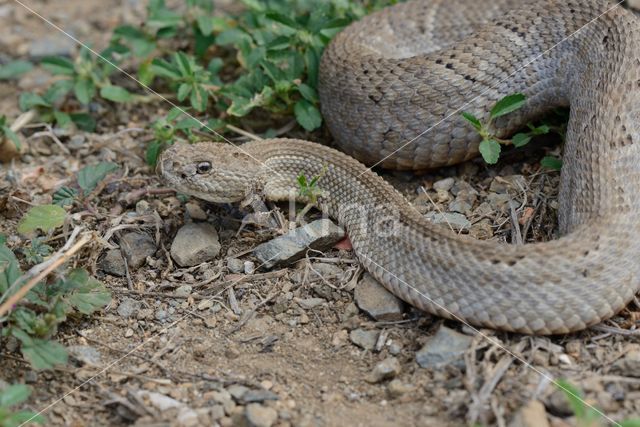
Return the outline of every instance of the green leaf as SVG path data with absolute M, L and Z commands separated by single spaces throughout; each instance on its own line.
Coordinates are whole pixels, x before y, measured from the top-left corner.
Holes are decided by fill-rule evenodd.
M 60 206 L 72 205 L 74 201 L 78 194 L 78 191 L 72 188 L 63 186 L 59 189 L 53 194 L 53 203 Z
M 24 92 L 20 95 L 19 102 L 19 106 L 22 111 L 26 111 L 31 109 L 35 107 L 51 107 L 51 104 L 42 97 L 34 93 Z
M 77 269 L 70 272 L 64 282 L 64 287 L 75 289 L 67 299 L 72 306 L 80 312 L 84 314 L 91 314 L 107 305 L 111 300 L 111 294 L 99 281 L 89 276 L 86 270 L 81 269 Z
M 132 100 L 132 96 L 130 92 L 123 88 L 118 86 L 110 85 L 101 88 L 100 92 L 100 96 L 105 99 L 115 102 L 123 103 L 124 102 L 129 102 Z
M 7 291 L 10 286 L 22 275 L 18 261 L 13 252 L 3 244 L 0 247 L 0 295 Z
M 221 46 L 230 45 L 237 45 L 244 41 L 251 42 L 251 36 L 245 32 L 237 28 L 233 28 L 222 32 L 216 37 L 216 44 Z
M 71 119 L 79 129 L 88 132 L 93 132 L 96 127 L 96 122 L 94 118 L 90 115 L 86 113 L 71 113 L 70 115 Z
M 151 66 L 151 70 L 155 75 L 171 79 L 172 80 L 177 80 L 182 79 L 178 69 L 174 65 L 170 63 L 165 60 L 156 58 L 152 61 Z
M 298 90 L 303 97 L 309 101 L 313 103 L 314 103 L 318 102 L 318 96 L 316 90 L 308 85 L 304 83 L 302 83 L 297 86 Z
M 531 139 L 532 138 L 530 134 L 526 133 L 517 133 L 519 134 L 515 134 L 512 138 L 512 142 L 515 147 L 521 147 L 529 143 Z
M 595 425 L 595 421 L 600 418 L 600 414 L 593 408 L 587 405 L 584 401 L 583 393 L 576 387 L 565 380 L 561 379 L 555 382 L 556 387 L 560 389 L 564 394 L 578 421 L 577 424 L 580 425 L 590 426 Z
M 44 68 L 50 72 L 55 75 L 63 75 L 72 76 L 76 73 L 74 65 L 72 61 L 64 57 L 60 56 L 50 56 L 42 59 L 40 65 Z
M 620 422 L 620 427 L 640 427 L 640 418 L 634 418 L 636 419 L 631 419 L 625 420 Z
M 322 117 L 319 110 L 312 104 L 308 101 L 303 99 L 297 102 L 294 107 L 294 111 L 296 119 L 300 125 L 308 131 L 312 131 L 320 127 L 322 123 Z
M 82 190 L 85 196 L 95 189 L 98 183 L 102 181 L 109 173 L 115 171 L 120 167 L 117 164 L 109 162 L 101 162 L 95 165 L 86 166 L 78 172 L 78 184 Z
M 192 90 L 192 86 L 190 84 L 186 83 L 182 83 L 179 87 L 177 93 L 177 97 L 178 101 L 184 101 L 191 91 Z
M 87 78 L 81 78 L 76 81 L 74 87 L 74 91 L 75 95 L 79 102 L 85 105 L 89 103 L 95 94 L 96 89 L 93 81 Z
M 197 84 L 194 84 L 191 91 L 190 96 L 190 102 L 192 107 L 196 110 L 201 112 L 206 110 L 208 102 L 208 93 L 206 89 L 202 86 Z
M 64 128 L 68 127 L 72 122 L 71 117 L 66 113 L 61 111 L 55 110 L 54 109 L 53 114 L 55 119 L 58 126 Z
M 3 126 L 0 130 L 10 141 L 12 141 L 16 148 L 19 150 L 21 149 L 21 144 L 20 140 L 15 132 L 14 132 L 7 126 Z
M 165 144 L 165 143 L 157 140 L 153 140 L 149 144 L 145 153 L 145 158 L 148 165 L 155 167 L 157 163 L 157 160 Z
M 15 384 L 7 387 L 0 391 L 0 407 L 8 407 L 13 406 L 26 401 L 30 394 L 30 390 L 29 387 L 23 384 Z
M 14 327 L 11 332 L 14 337 L 22 342 L 21 351 L 24 357 L 29 361 L 33 368 L 38 370 L 43 369 L 51 369 L 57 365 L 63 365 L 67 363 L 68 357 L 67 351 L 62 345 L 57 342 L 38 338 L 32 338 L 23 331 Z
M 481 131 L 482 126 L 481 122 L 472 114 L 467 112 L 462 112 L 461 114 L 463 118 L 473 125 L 473 126 L 477 131 Z
M 552 156 L 545 156 L 541 161 L 540 163 L 542 167 L 553 170 L 557 170 L 557 171 L 561 170 L 562 164 L 562 160 Z
M 8 63 L 0 67 L 0 80 L 5 80 L 14 78 L 19 76 L 29 71 L 33 68 L 33 64 L 27 61 L 21 60 L 16 60 Z
M 497 102 L 491 110 L 490 115 L 490 119 L 492 120 L 498 117 L 505 115 L 521 108 L 525 104 L 526 100 L 525 95 L 521 93 L 518 93 L 506 96 Z
M 490 164 L 494 164 L 498 161 L 501 150 L 501 146 L 497 141 L 493 140 L 483 140 L 479 146 L 479 150 L 482 156 L 486 163 Z
M 42 416 L 30 411 L 19 411 L 11 414 L 3 420 L 2 427 L 20 427 L 26 424 L 33 423 L 44 424 L 46 419 Z
M 550 126 L 546 125 L 547 124 L 543 124 L 537 127 L 529 126 L 533 135 L 539 135 L 546 134 L 550 132 Z
M 27 234 L 35 231 L 39 229 L 43 230 L 45 233 L 62 225 L 64 222 L 66 215 L 66 211 L 60 206 L 52 204 L 33 206 L 21 220 L 18 226 L 17 231 L 22 234 Z

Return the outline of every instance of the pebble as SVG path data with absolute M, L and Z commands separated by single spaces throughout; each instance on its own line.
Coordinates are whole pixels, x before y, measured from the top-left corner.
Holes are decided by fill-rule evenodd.
M 465 351 L 469 348 L 473 339 L 472 337 L 462 334 L 444 326 L 441 326 L 434 336 L 430 337 L 423 347 L 416 353 L 416 360 L 419 365 L 424 368 L 440 368 L 448 365 L 452 365 L 461 369 L 465 366 L 463 358 Z
M 198 413 L 194 410 L 188 407 L 182 407 L 178 413 L 176 417 L 176 421 L 178 426 L 183 427 L 193 427 L 199 425 Z
M 100 262 L 100 268 L 104 273 L 119 277 L 124 277 L 126 274 L 126 270 L 124 260 L 121 253 L 120 249 L 112 249 L 107 251 L 105 255 Z
M 325 303 L 326 303 L 326 299 L 315 297 L 311 297 L 313 298 L 307 298 L 303 299 L 299 298 L 294 298 L 294 301 L 296 301 L 300 307 L 306 310 L 312 309 Z
M 91 365 L 99 365 L 101 361 L 101 354 L 99 350 L 94 347 L 85 345 L 72 345 L 67 347 L 69 354 L 74 358 L 84 364 Z
M 455 182 L 454 178 L 450 177 L 434 182 L 433 185 L 433 189 L 437 191 L 450 191 L 453 186 Z
M 128 297 L 124 297 L 120 302 L 117 308 L 117 312 L 120 316 L 124 318 L 128 318 L 132 316 L 140 310 L 141 306 L 141 302 Z
M 185 208 L 187 213 L 191 219 L 197 220 L 201 220 L 203 221 L 207 219 L 207 215 L 203 209 L 202 209 L 198 203 L 193 202 L 189 202 L 185 204 Z
M 238 384 L 233 384 L 226 388 L 230 395 L 237 401 L 241 399 L 244 395 L 246 393 L 249 391 L 249 388 L 245 386 Z
M 251 403 L 262 402 L 270 400 L 278 400 L 279 398 L 277 394 L 268 390 L 258 389 L 260 390 L 249 390 L 245 393 L 243 395 L 240 399 L 241 403 Z
M 254 274 L 255 270 L 255 263 L 252 261 L 245 261 L 243 264 L 244 269 L 244 273 L 248 275 Z
M 227 259 L 227 267 L 230 272 L 233 273 L 239 274 L 244 272 L 244 262 L 241 260 L 237 258 L 231 258 Z
M 259 404 L 253 403 L 248 405 L 247 405 L 245 414 L 250 426 L 255 427 L 271 427 L 276 421 L 278 417 L 277 411 L 274 409 L 269 407 L 265 407 Z
M 285 235 L 277 237 L 269 241 L 259 245 L 254 249 L 254 253 L 264 268 L 269 269 L 277 265 L 284 265 L 289 264 L 303 257 L 310 248 L 321 252 L 329 249 L 345 236 L 344 230 L 336 225 L 328 219 L 319 219 L 289 232 Z
M 214 420 L 217 420 L 224 417 L 225 415 L 225 411 L 223 406 L 221 405 L 213 405 L 209 410 L 211 418 Z
M 359 308 L 366 312 L 370 316 L 376 320 L 381 321 L 392 321 L 403 320 L 404 303 L 380 284 L 374 277 L 366 272 L 355 288 L 354 299 Z
M 173 259 L 182 267 L 194 266 L 210 260 L 216 257 L 220 252 L 221 247 L 216 229 L 213 225 L 206 223 L 189 223 L 180 228 L 172 243 L 170 252 Z
M 155 254 L 157 248 L 152 237 L 144 233 L 131 232 L 122 236 L 120 240 L 120 245 L 123 253 L 127 258 L 129 269 L 136 269 L 142 266 L 145 262 L 147 257 Z
M 429 220 L 435 224 L 442 224 L 448 227 L 450 226 L 455 231 L 459 231 L 468 230 L 471 226 L 471 222 L 463 215 L 459 213 L 453 212 L 454 213 L 446 212 L 441 213 L 434 211 L 430 211 L 424 217 Z
M 540 401 L 532 400 L 524 406 L 518 411 L 509 425 L 509 427 L 548 427 L 550 426 L 544 405 Z
M 612 370 L 618 372 L 625 376 L 640 377 L 640 344 L 629 344 L 626 348 L 626 355 L 622 358 L 615 362 L 612 367 Z
M 366 350 L 374 350 L 379 335 L 379 331 L 375 330 L 371 330 L 355 329 L 350 332 L 349 337 L 352 342 L 356 345 Z
M 193 288 L 189 285 L 182 285 L 175 290 L 174 294 L 178 297 L 188 297 L 191 293 Z
M 388 379 L 392 379 L 399 374 L 401 369 L 400 364 L 397 358 L 393 357 L 390 357 L 376 364 L 376 365 L 370 375 L 366 379 L 367 382 L 374 383 L 378 383 L 384 380 Z
M 212 307 L 213 307 L 214 303 L 215 302 L 211 299 L 205 299 L 207 300 L 202 300 L 197 306 L 198 310 L 203 311 Z
M 138 398 L 147 400 L 156 408 L 162 412 L 174 408 L 180 408 L 186 406 L 177 400 L 163 394 L 156 392 L 151 392 L 144 390 L 140 390 L 136 393 Z

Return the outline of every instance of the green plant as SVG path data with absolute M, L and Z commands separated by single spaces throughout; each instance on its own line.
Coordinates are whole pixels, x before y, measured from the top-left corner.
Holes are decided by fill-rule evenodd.
M 36 238 L 31 239 L 31 243 L 29 247 L 22 248 L 21 253 L 23 254 L 24 258 L 27 263 L 32 265 L 42 263 L 46 257 L 50 255 L 53 249 L 52 247 L 43 242 L 43 239 L 39 237 L 34 237 Z
M 0 427 L 17 427 L 22 425 L 27 422 L 44 424 L 44 417 L 30 411 L 13 411 L 11 407 L 21 404 L 28 398 L 31 392 L 28 386 L 21 384 L 15 384 L 6 387 L 0 391 Z
M 53 195 L 53 199 L 54 205 L 46 205 L 56 207 L 55 212 L 61 215 L 60 209 L 65 210 L 60 207 L 71 205 L 77 200 L 81 200 L 87 197 L 107 175 L 115 171 L 119 168 L 117 164 L 109 162 L 101 162 L 95 165 L 90 165 L 83 168 L 77 173 L 76 186 L 71 187 L 65 186 L 58 189 Z M 48 207 L 52 212 L 55 208 Z
M 311 205 L 316 205 L 319 197 L 322 195 L 322 189 L 318 185 L 319 181 L 326 171 L 326 165 L 321 172 L 313 177 L 309 181 L 304 173 L 300 173 L 297 178 L 299 189 L 299 195 L 307 199 Z
M 555 126 L 551 126 L 545 123 L 535 126 L 527 123 L 528 131 L 515 134 L 510 140 L 498 138 L 491 130 L 491 125 L 495 119 L 513 112 L 523 107 L 526 101 L 525 97 L 521 92 L 503 97 L 490 109 L 489 119 L 486 123 L 482 123 L 477 117 L 468 112 L 461 112 L 462 117 L 474 127 L 482 139 L 478 149 L 486 163 L 491 164 L 497 163 L 501 152 L 501 145 L 513 145 L 516 147 L 521 147 L 529 143 L 534 136 L 546 134 L 553 130 L 561 133 L 562 131 Z M 561 160 L 548 156 L 541 160 L 541 165 L 548 168 L 558 170 L 561 168 Z
M 603 419 L 601 413 L 593 407 L 586 404 L 584 400 L 584 396 L 581 390 L 567 381 L 560 379 L 555 382 L 556 387 L 563 392 L 576 417 L 576 423 L 577 427 L 597 427 L 602 426 Z M 625 420 L 615 424 L 620 427 L 640 427 L 640 418 Z
M 12 131 L 10 127 L 7 123 L 7 119 L 6 116 L 2 115 L 0 117 L 0 145 L 2 145 L 3 136 L 4 137 L 8 138 L 15 146 L 18 150 L 22 147 L 19 139 L 17 135 Z

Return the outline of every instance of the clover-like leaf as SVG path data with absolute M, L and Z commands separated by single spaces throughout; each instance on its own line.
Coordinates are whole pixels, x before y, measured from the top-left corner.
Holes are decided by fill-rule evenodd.
M 501 116 L 508 114 L 521 108 L 526 102 L 526 98 L 524 94 L 520 93 L 516 93 L 511 95 L 506 96 L 498 101 L 491 110 L 490 115 L 490 119 L 494 119 Z
M 49 204 L 45 205 L 40 205 L 32 207 L 21 220 L 17 229 L 18 233 L 27 234 L 40 229 L 47 232 L 63 224 L 66 216 L 66 211 L 60 206 L 53 204 Z
M 490 164 L 494 164 L 498 161 L 501 150 L 501 145 L 496 141 L 491 139 L 489 140 L 484 140 L 480 143 L 479 148 L 481 154 L 486 163 Z

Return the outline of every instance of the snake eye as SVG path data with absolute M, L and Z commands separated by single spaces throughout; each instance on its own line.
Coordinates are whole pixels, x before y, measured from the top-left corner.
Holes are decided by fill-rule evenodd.
M 210 171 L 212 166 L 210 162 L 201 162 L 197 165 L 196 169 L 198 174 L 202 174 L 206 173 Z

